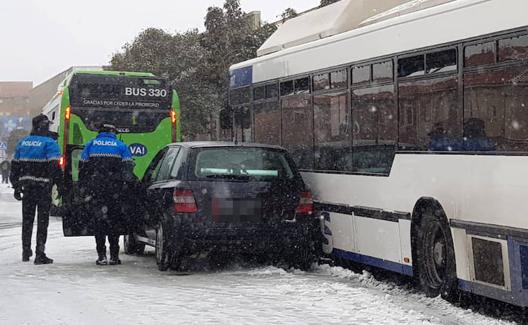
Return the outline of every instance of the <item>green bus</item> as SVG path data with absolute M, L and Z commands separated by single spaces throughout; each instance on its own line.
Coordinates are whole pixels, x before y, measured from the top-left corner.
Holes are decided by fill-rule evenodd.
M 128 145 L 134 159 L 136 176 L 141 179 L 154 156 L 167 144 L 181 141 L 180 107 L 178 94 L 169 87 L 169 82 L 150 73 L 109 71 L 73 71 L 59 87 L 57 95 L 44 107 L 43 111 L 53 123 L 50 131 L 56 133 L 62 156 L 60 162 L 64 172 L 66 191 L 65 197 L 60 198 L 54 190 L 53 209 L 65 218 L 76 214 L 81 199 L 77 188 L 79 159 L 85 143 L 95 137 L 101 124 L 106 123 L 115 125 L 118 130 L 118 138 Z M 64 227 L 65 236 L 85 235 L 79 220 L 72 220 L 72 223 L 80 223 L 79 227 Z

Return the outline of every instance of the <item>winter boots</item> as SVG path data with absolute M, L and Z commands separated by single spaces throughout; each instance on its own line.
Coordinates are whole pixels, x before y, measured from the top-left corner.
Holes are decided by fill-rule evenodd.
M 118 253 L 114 253 L 116 252 L 112 253 L 111 252 L 110 262 L 109 260 L 109 265 L 121 265 L 121 260 L 119 258 Z
M 38 250 L 35 258 L 34 261 L 35 266 L 36 265 L 53 264 L 53 259 L 47 257 L 45 253 L 39 253 Z M 29 262 L 30 258 L 33 254 L 33 253 L 31 249 L 24 249 L 22 255 L 22 261 L 25 262 Z
M 118 258 L 115 259 L 111 258 L 109 262 L 109 265 L 121 265 L 121 263 L 122 263 L 120 259 Z
M 96 261 L 96 265 L 101 265 L 99 266 L 108 265 L 119 265 L 121 264 L 121 260 L 119 259 L 117 255 L 111 254 L 111 257 L 109 261 L 107 259 L 106 254 L 100 254 L 98 260 Z
M 106 255 L 107 254 L 99 254 L 99 256 L 96 262 L 96 265 L 102 266 L 104 265 L 108 265 L 108 261 Z
M 35 265 L 52 264 L 53 264 L 53 259 L 49 258 L 43 253 L 39 254 L 37 254 L 35 258 L 34 263 Z
M 32 250 L 30 249 L 24 249 L 22 255 L 22 261 L 25 262 L 29 262 L 30 258 L 33 254 Z
M 98 254 L 99 258 L 96 262 L 97 265 L 120 265 L 121 261 L 119 258 L 119 236 L 108 235 L 108 239 L 110 243 L 110 259 L 108 262 L 106 255 L 107 250 L 105 243 L 106 239 L 106 235 L 99 233 L 95 236 L 96 242 L 96 247 Z

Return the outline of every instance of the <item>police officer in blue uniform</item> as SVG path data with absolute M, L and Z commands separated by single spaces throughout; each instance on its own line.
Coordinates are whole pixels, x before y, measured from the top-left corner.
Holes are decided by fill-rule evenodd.
M 123 186 L 129 180 L 134 178 L 133 173 L 134 165 L 130 151 L 126 144 L 117 139 L 117 131 L 115 126 L 108 124 L 103 124 L 97 137 L 86 144 L 81 156 L 79 173 L 82 195 L 88 199 L 88 210 L 93 214 L 96 245 L 98 256 L 96 265 L 114 265 L 121 264 L 119 257 L 119 233 L 124 221 L 124 216 L 121 209 Z M 107 260 L 106 251 L 106 239 L 107 235 L 110 246 L 110 261 Z
M 22 260 L 27 263 L 32 255 L 31 241 L 35 212 L 38 211 L 38 220 L 35 264 L 50 264 L 54 261 L 45 255 L 45 248 L 51 203 L 52 186 L 56 183 L 59 193 L 63 193 L 62 172 L 59 164 L 60 152 L 57 142 L 52 138 L 48 127 L 51 123 L 46 115 L 41 114 L 32 119 L 32 130 L 29 136 L 22 139 L 17 145 L 11 166 L 10 179 L 14 189 L 14 195 L 17 200 L 22 200 L 23 219 L 22 232 L 22 245 L 23 249 Z

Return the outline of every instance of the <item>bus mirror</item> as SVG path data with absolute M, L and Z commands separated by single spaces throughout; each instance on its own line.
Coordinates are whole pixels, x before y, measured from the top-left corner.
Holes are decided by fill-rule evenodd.
M 220 117 L 219 115 L 220 123 L 220 128 L 225 130 L 228 129 L 232 129 L 233 127 L 232 114 L 232 110 L 230 109 L 224 109 L 220 111 Z

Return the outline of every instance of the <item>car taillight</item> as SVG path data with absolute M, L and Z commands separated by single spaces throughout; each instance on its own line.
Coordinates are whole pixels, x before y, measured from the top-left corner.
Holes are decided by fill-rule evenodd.
M 192 190 L 187 190 L 175 189 L 173 196 L 175 212 L 178 213 L 196 213 L 198 210 L 194 197 Z
M 296 210 L 296 214 L 306 215 L 310 215 L 313 214 L 313 204 L 312 193 L 308 191 L 300 193 L 300 201 L 298 206 Z

